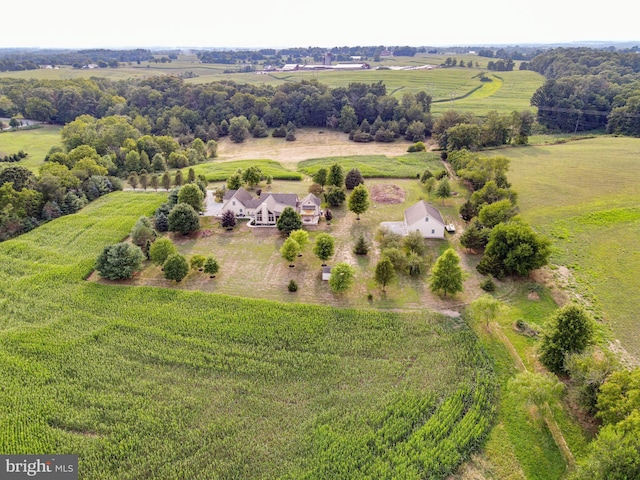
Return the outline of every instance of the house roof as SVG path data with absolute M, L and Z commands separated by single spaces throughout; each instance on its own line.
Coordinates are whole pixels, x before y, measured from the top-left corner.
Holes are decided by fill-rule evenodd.
M 444 225 L 445 223 L 439 211 L 432 205 L 427 203 L 423 199 L 415 204 L 407 208 L 404 213 L 405 217 L 405 221 L 408 226 L 416 222 L 421 220 L 425 217 L 428 216 L 434 219 Z
M 309 194 L 299 201 L 299 205 L 303 205 L 310 202 L 318 206 L 319 207 L 321 203 L 320 199 L 312 193 L 309 193 Z
M 228 190 L 225 194 L 223 198 L 225 200 L 229 200 L 233 198 L 237 200 L 246 205 L 246 203 L 251 201 L 253 198 L 250 193 L 245 190 L 245 189 L 241 187 L 237 190 Z
M 322 273 L 324 274 L 331 273 L 332 267 L 328 266 L 324 266 L 323 268 L 322 266 Z

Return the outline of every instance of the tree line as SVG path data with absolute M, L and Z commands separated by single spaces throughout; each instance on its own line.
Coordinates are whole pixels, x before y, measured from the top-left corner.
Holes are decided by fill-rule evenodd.
M 345 87 L 330 88 L 313 80 L 275 86 L 263 85 L 240 85 L 230 81 L 214 82 L 203 85 L 188 84 L 178 77 L 164 76 L 140 80 L 113 81 L 105 79 L 77 80 L 28 80 L 0 79 L 0 116 L 22 115 L 40 121 L 66 125 L 80 115 L 90 115 L 98 119 L 107 116 L 119 115 L 131 117 L 143 134 L 164 135 L 209 141 L 227 135 L 233 118 L 245 117 L 249 122 L 250 129 L 280 128 L 289 126 L 339 128 L 346 132 L 367 131 L 368 126 L 377 121 L 376 128 L 381 125 L 385 128 L 377 138 L 380 141 L 389 141 L 404 135 L 411 126 L 411 139 L 419 140 L 430 134 L 431 117 L 430 113 L 431 97 L 424 92 L 406 93 L 400 98 L 388 94 L 382 81 L 369 84 L 354 82 Z M 369 142 L 369 137 L 365 134 L 362 138 Z M 377 140 L 373 133 L 371 140 Z
M 155 57 L 150 50 L 144 49 L 122 50 L 100 49 L 94 49 L 73 51 L 69 50 L 8 50 L 0 49 L 0 71 L 11 71 L 34 70 L 43 65 L 71 65 L 77 68 L 85 65 L 96 64 L 104 67 L 117 68 L 120 62 L 138 62 L 151 60 Z
M 587 131 L 597 129 L 605 129 L 607 133 L 640 136 L 640 56 L 635 52 L 615 51 L 586 48 L 559 48 L 543 52 L 520 67 L 536 71 L 548 79 L 532 96 L 531 104 L 538 108 L 537 121 L 553 131 L 570 132 Z

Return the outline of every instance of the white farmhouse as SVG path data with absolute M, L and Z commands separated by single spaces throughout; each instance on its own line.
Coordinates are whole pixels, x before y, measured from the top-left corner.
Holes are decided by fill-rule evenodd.
M 403 222 L 382 222 L 381 226 L 399 234 L 406 235 L 411 232 L 416 231 L 420 232 L 424 238 L 433 238 L 442 239 L 445 235 L 445 223 L 441 214 L 433 205 L 426 203 L 423 199 L 405 210 Z

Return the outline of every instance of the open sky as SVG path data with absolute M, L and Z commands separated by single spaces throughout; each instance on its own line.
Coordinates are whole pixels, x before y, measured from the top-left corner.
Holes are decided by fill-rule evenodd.
M 0 33 L 0 47 L 80 48 L 129 47 L 282 47 L 384 45 L 434 46 L 457 45 L 548 43 L 583 41 L 631 41 L 640 39 L 637 27 L 637 17 L 628 0 L 611 0 L 597 5 L 580 0 L 538 0 L 531 3 L 512 0 L 495 0 L 484 2 L 478 0 L 377 2 L 373 1 L 331 0 L 312 2 L 301 0 L 262 0 L 190 2 L 161 2 L 145 0 L 113 0 L 102 2 L 89 2 L 85 0 L 32 0 L 3 2 Z

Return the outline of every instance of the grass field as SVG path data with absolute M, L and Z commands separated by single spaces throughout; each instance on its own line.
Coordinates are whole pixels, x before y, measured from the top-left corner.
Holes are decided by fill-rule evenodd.
M 128 65 L 115 69 L 81 70 L 66 68 L 55 70 L 34 70 L 18 72 L 1 72 L 0 77 L 55 79 L 103 77 L 114 80 L 159 75 L 183 75 L 187 73 L 197 75 L 185 81 L 192 83 L 206 83 L 223 80 L 229 80 L 242 84 L 262 84 L 281 85 L 285 83 L 314 79 L 331 87 L 345 87 L 354 82 L 371 83 L 381 81 L 386 85 L 388 94 L 399 97 L 404 93 L 426 92 L 442 103 L 434 103 L 432 111 L 437 115 L 451 108 L 467 110 L 481 116 L 492 110 L 507 112 L 531 109 L 529 102 L 532 95 L 544 80 L 539 74 L 529 71 L 496 72 L 491 84 L 481 84 L 476 75 L 485 70 L 488 59 L 471 55 L 443 55 L 439 56 L 421 55 L 386 59 L 378 63 L 371 63 L 373 69 L 364 71 L 278 72 L 267 75 L 257 75 L 253 73 L 243 73 L 223 74 L 224 70 L 231 69 L 234 65 L 201 64 L 194 55 L 182 55 L 180 59 L 169 64 L 159 64 L 143 62 L 139 65 Z M 429 70 L 375 70 L 375 67 L 400 66 L 440 65 L 448 57 L 469 60 L 479 63 L 480 68 L 436 68 Z M 462 99 L 452 100 L 466 95 L 480 85 L 481 89 Z
M 18 164 L 34 171 L 42 164 L 47 153 L 52 146 L 61 146 L 60 132 L 61 126 L 46 125 L 41 128 L 27 130 L 9 131 L 0 133 L 0 157 L 23 150 L 29 154 L 25 159 L 21 160 Z M 0 162 L 0 169 L 5 165 L 9 165 L 8 163 Z
M 251 166 L 258 166 L 264 175 L 271 175 L 274 179 L 289 180 L 302 180 L 303 176 L 300 173 L 285 169 L 280 163 L 272 160 L 242 160 L 223 162 L 216 162 L 215 161 L 193 166 L 196 175 L 205 175 L 207 181 L 212 182 L 225 180 L 239 169 L 243 170 Z
M 332 164 L 337 163 L 341 165 L 345 173 L 354 168 L 358 169 L 365 178 L 416 178 L 416 174 L 421 174 L 426 168 L 435 173 L 443 170 L 439 154 L 428 152 L 412 153 L 390 158 L 382 155 L 345 156 L 316 158 L 303 161 L 298 164 L 298 170 L 311 176 L 321 168 L 329 169 Z
M 552 237 L 555 247 L 553 261 L 569 266 L 577 281 L 580 294 L 587 297 L 612 330 L 612 337 L 619 340 L 628 351 L 640 359 L 640 340 L 637 334 L 637 293 L 640 287 L 640 281 L 635 273 L 640 267 L 640 252 L 637 247 L 637 236 L 640 229 L 640 192 L 637 181 L 640 170 L 640 139 L 599 137 L 554 145 L 499 150 L 512 160 L 509 178 L 518 192 L 522 214 L 540 231 Z
M 357 476 L 423 478 L 426 471 L 444 478 L 480 444 L 493 418 L 494 383 L 491 363 L 479 347 L 474 333 L 462 322 L 426 312 L 398 313 L 267 302 L 162 288 L 113 286 L 84 281 L 103 245 L 122 240 L 140 214 L 149 214 L 165 198 L 162 194 L 119 192 L 102 197 L 77 214 L 57 219 L 23 236 L 0 244 L 0 319 L 0 368 L 0 453 L 79 453 L 81 478 L 352 478 Z

